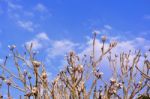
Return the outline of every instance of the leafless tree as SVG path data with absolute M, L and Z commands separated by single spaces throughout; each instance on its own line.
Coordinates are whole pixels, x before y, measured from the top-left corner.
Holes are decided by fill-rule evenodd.
M 88 56 L 89 55 L 84 55 L 84 57 L 80 57 L 74 52 L 69 52 L 66 57 L 67 65 L 62 71 L 60 71 L 53 81 L 48 81 L 48 76 L 44 64 L 35 58 L 36 54 L 32 49 L 33 44 L 29 47 L 24 46 L 26 50 L 23 55 L 19 54 L 16 49 L 16 46 L 14 45 L 9 46 L 12 55 L 13 61 L 12 59 L 11 64 L 17 71 L 17 73 L 8 68 L 9 57 L 6 57 L 4 61 L 0 66 L 2 72 L 0 76 L 1 81 L 0 84 L 1 89 L 3 85 L 7 86 L 7 99 L 13 99 L 10 88 L 12 87 L 12 90 L 16 90 L 21 91 L 25 95 L 18 95 L 18 98 L 23 99 L 62 99 L 91 99 L 89 98 L 98 99 L 130 99 L 137 98 L 141 99 L 141 97 L 149 97 L 150 83 L 150 74 L 149 76 L 150 63 L 148 59 L 148 54 L 144 54 L 144 58 L 143 67 L 139 63 L 142 56 L 140 50 L 135 52 L 133 56 L 130 51 L 127 53 L 124 52 L 117 55 L 111 51 L 117 46 L 117 42 L 110 42 L 108 49 L 105 44 L 107 39 L 106 35 L 101 37 L 102 45 L 100 50 L 100 54 L 98 60 L 96 57 L 97 53 L 95 51 L 95 47 L 96 33 L 94 33 L 92 55 Z M 112 70 L 112 76 L 109 81 L 105 81 L 103 71 L 102 73 L 99 64 L 107 57 L 109 63 Z M 0 99 L 3 99 L 4 94 L 0 93 Z M 21 83 L 22 84 L 18 84 L 18 82 Z

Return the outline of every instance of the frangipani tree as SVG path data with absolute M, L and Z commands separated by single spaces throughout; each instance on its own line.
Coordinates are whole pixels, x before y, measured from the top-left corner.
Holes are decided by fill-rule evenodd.
M 106 35 L 101 37 L 102 44 L 101 49 L 99 49 L 100 53 L 99 55 L 96 53 L 95 48 L 96 33 L 94 33 L 92 49 L 91 55 L 84 55 L 83 57 L 79 56 L 74 52 L 68 52 L 66 59 L 67 63 L 63 70 L 60 71 L 53 81 L 49 81 L 47 73 L 44 64 L 35 58 L 36 54 L 32 49 L 33 44 L 29 47 L 25 47 L 26 51 L 23 55 L 18 53 L 15 45 L 9 46 L 10 50 L 12 54 L 12 61 L 15 66 L 17 73 L 8 68 L 7 64 L 8 60 L 8 57 L 6 57 L 4 63 L 0 64 L 1 70 L 2 71 L 0 76 L 1 80 L 0 87 L 4 86 L 7 87 L 7 91 L 6 95 L 8 99 L 13 99 L 12 93 L 11 95 L 12 90 L 18 90 L 22 92 L 21 96 L 17 94 L 20 99 L 60 99 L 91 99 L 89 98 L 98 99 L 129 99 L 145 97 L 149 97 L 150 83 L 150 74 L 149 76 L 150 63 L 148 59 L 148 53 L 143 56 L 141 55 L 141 51 L 135 51 L 134 55 L 131 55 L 131 50 L 127 53 L 123 52 L 118 55 L 111 51 L 117 46 L 117 41 L 110 42 L 108 46 L 105 45 L 107 39 Z M 109 81 L 105 81 L 104 78 L 106 74 L 101 71 L 99 64 L 107 58 L 110 65 L 112 75 Z M 144 57 L 144 61 L 142 61 L 142 64 L 139 64 L 141 57 Z M 0 98 L 2 99 L 5 93 L 0 93 Z

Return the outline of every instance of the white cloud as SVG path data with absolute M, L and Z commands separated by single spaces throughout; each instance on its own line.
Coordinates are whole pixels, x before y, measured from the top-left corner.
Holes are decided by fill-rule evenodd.
M 24 11 L 23 6 L 17 3 L 13 3 L 13 1 L 7 0 L 5 0 L 7 5 L 6 7 L 7 11 L 8 17 L 12 18 L 12 20 L 15 20 L 19 18 L 24 14 L 22 14 Z M 15 22 L 17 22 L 16 20 Z
M 52 13 L 50 13 L 48 8 L 44 5 L 40 3 L 38 3 L 33 9 L 33 11 L 37 14 L 38 14 L 39 19 L 44 20 L 51 17 L 52 15 Z
M 66 66 L 66 61 L 64 59 L 66 54 L 67 54 L 71 51 L 73 51 L 79 47 L 79 44 L 73 42 L 69 40 L 53 40 L 50 42 L 50 46 L 48 47 L 46 52 L 47 54 L 45 61 L 45 63 L 49 64 L 50 65 L 52 70 L 54 71 L 58 71 L 57 72 L 63 68 L 64 68 L 65 64 Z M 56 65 L 57 63 L 57 67 Z
M 46 53 L 45 63 L 47 63 L 51 65 L 53 69 L 58 70 L 63 67 L 65 63 L 63 58 L 61 57 L 65 57 L 65 53 L 66 54 L 70 51 L 74 50 L 78 50 L 82 45 L 82 44 L 75 43 L 69 40 L 63 39 L 65 40 L 50 40 L 46 33 L 42 32 L 38 34 L 33 38 L 33 39 L 25 43 L 28 45 L 30 45 L 32 41 L 33 45 L 33 49 L 36 50 L 38 50 L 44 48 Z M 122 41 L 121 39 L 119 42 L 120 37 L 112 37 L 107 39 L 109 39 L 109 41 L 113 40 L 117 40 L 119 41 L 118 44 L 112 51 L 112 53 L 115 53 L 119 55 L 122 52 L 127 52 L 131 49 L 133 54 L 135 50 L 139 49 L 143 50 L 141 51 L 143 52 L 149 48 L 150 48 L 150 41 L 140 37 L 136 38 L 132 40 Z M 90 38 L 89 37 L 85 45 L 83 45 L 83 48 L 79 50 L 81 50 L 81 52 L 78 52 L 79 56 L 81 56 L 81 58 L 84 54 L 89 55 L 93 54 L 92 53 L 92 39 Z M 102 45 L 101 40 L 97 39 L 96 40 L 96 44 L 95 48 L 96 58 L 98 58 L 100 54 L 100 52 Z M 54 65 L 56 61 L 54 60 L 58 59 L 57 64 L 58 64 L 56 69 L 55 65 L 54 67 L 53 65 Z M 109 43 L 107 43 L 105 45 L 107 49 L 109 47 Z M 104 61 L 107 62 L 107 60 Z M 131 58 L 133 58 L 132 56 Z
M 42 33 L 38 33 L 35 37 L 36 38 L 31 39 L 33 40 L 28 41 L 25 43 L 27 46 L 28 48 L 31 44 L 32 43 L 33 44 L 33 48 L 34 50 L 38 50 L 43 48 L 45 46 L 46 42 L 48 43 L 49 42 L 49 38 L 45 32 L 40 32 Z
M 33 49 L 36 50 L 41 49 L 42 48 L 42 44 L 37 40 L 39 39 L 33 39 L 33 40 L 26 42 L 27 47 L 29 48 L 32 43 L 33 45 Z
M 41 32 L 41 33 L 35 36 L 39 39 L 45 40 L 49 40 L 49 38 L 45 32 Z
M 40 3 L 35 6 L 35 10 L 39 11 L 40 12 L 47 12 L 48 11 L 46 7 L 45 5 L 44 7 L 44 5 Z
M 93 46 L 93 39 L 92 38 L 88 38 L 88 42 L 87 40 L 86 45 L 83 46 L 85 46 L 82 50 L 80 54 L 79 52 L 79 56 L 88 55 L 90 55 L 88 56 L 92 55 L 92 51 L 93 47 L 92 44 Z M 100 49 L 102 45 L 103 44 L 99 41 L 101 40 L 96 39 L 95 42 L 95 49 L 96 55 L 99 55 L 100 53 Z
M 134 38 L 136 39 L 126 41 L 122 41 L 118 42 L 117 46 L 111 51 L 112 53 L 112 58 L 114 58 L 114 55 L 117 54 L 118 56 L 123 52 L 128 53 L 130 49 L 132 51 L 129 59 L 130 60 L 129 65 L 131 65 L 134 57 L 135 57 L 135 50 L 141 49 L 142 55 L 138 64 L 139 64 L 139 67 L 142 68 L 144 62 L 144 58 L 143 55 L 148 49 L 149 47 L 150 49 L 150 40 L 147 40 L 143 38 Z M 81 57 L 81 58 L 85 56 L 84 55 L 90 56 L 92 55 L 92 51 L 93 47 L 92 48 L 93 41 L 92 39 L 88 39 L 87 43 L 86 44 L 82 50 L 82 51 L 77 54 Z M 111 70 L 109 66 L 110 66 L 107 58 L 108 54 L 107 54 L 100 63 L 98 67 L 97 68 L 101 71 L 107 74 L 108 73 L 106 72 Z M 101 53 L 101 49 L 102 45 L 101 40 L 97 39 L 96 38 L 95 51 L 95 56 L 96 60 L 100 57 Z M 119 69 L 120 63 L 120 58 L 117 59 L 117 65 Z M 109 43 L 106 43 L 105 46 L 106 50 L 109 46 Z M 106 79 L 109 74 L 110 77 L 112 72 L 111 71 L 108 75 L 104 75 L 106 76 Z M 150 59 L 149 57 L 148 59 Z
M 34 13 L 35 12 L 29 11 L 23 11 L 23 15 L 30 18 L 31 16 L 31 18 L 35 16 Z
M 113 28 L 109 25 L 104 25 L 104 29 L 105 28 L 109 30 L 111 30 Z
M 38 50 L 44 48 L 45 48 L 45 50 L 47 53 L 47 59 L 52 58 L 54 58 L 58 56 L 59 58 L 59 56 L 63 56 L 70 51 L 74 50 L 76 46 L 77 48 L 78 44 L 73 42 L 69 40 L 64 40 L 66 39 L 62 40 L 50 40 L 48 36 L 45 32 L 40 32 L 42 33 L 38 33 L 32 40 L 26 42 L 25 44 L 29 47 L 31 44 L 31 43 L 33 44 L 33 48 L 34 50 Z
M 128 52 L 130 49 L 133 53 L 135 50 L 139 50 L 139 49 L 143 52 L 148 51 L 148 50 L 150 47 L 150 40 L 147 40 L 143 38 L 139 37 L 136 38 L 132 40 L 123 41 L 119 41 L 117 45 L 112 51 L 112 53 L 120 54 L 122 52 Z M 80 53 L 78 54 L 81 55 L 85 55 L 83 54 L 91 55 L 92 53 L 92 41 L 93 41 L 92 39 L 88 39 L 87 43 L 83 49 L 84 50 Z M 96 56 L 100 54 L 100 50 L 102 46 L 102 44 L 101 40 L 97 39 L 96 38 L 95 49 L 96 57 L 97 57 L 99 56 Z M 111 41 L 114 40 L 119 39 L 119 37 L 115 38 L 117 37 L 113 37 L 108 39 Z M 106 43 L 105 46 L 106 50 L 108 48 L 109 44 L 110 43 Z
M 28 31 L 33 32 L 36 26 L 32 21 L 19 21 L 17 22 L 19 26 Z
M 40 23 L 34 20 L 34 19 L 45 20 L 51 16 L 51 14 L 46 6 L 40 3 L 39 2 L 36 6 L 32 6 L 27 9 L 26 9 L 24 5 L 20 4 L 22 3 L 18 1 L 7 0 L 4 0 L 4 4 L 7 6 L 5 8 L 7 12 L 4 13 L 7 13 L 8 17 L 11 18 L 11 19 L 15 24 L 20 26 L 22 28 L 30 32 L 33 32 L 39 25 L 40 27 Z M 0 14 L 2 13 L 4 9 L 2 9 L 2 12 L 0 7 Z
M 58 40 L 56 41 L 52 41 L 51 43 L 51 47 L 47 50 L 49 55 L 47 56 L 50 58 L 54 58 L 58 56 L 63 56 L 70 51 L 74 50 L 76 46 L 77 48 L 78 44 L 68 40 Z
M 105 34 L 105 35 L 112 32 L 110 31 L 113 29 L 111 25 L 107 25 L 107 24 L 102 27 L 104 28 L 100 28 L 92 31 L 95 32 L 98 34 Z
M 34 28 L 37 28 L 38 24 L 35 24 L 33 20 L 32 19 L 34 15 L 33 11 L 31 10 L 33 9 L 29 9 L 29 11 L 25 10 L 23 5 L 16 1 L 5 0 L 5 2 L 7 6 L 6 6 L 8 17 L 10 17 L 14 23 L 15 23 L 20 27 L 30 32 L 32 32 L 36 29 Z
M 8 2 L 8 7 L 11 9 L 15 10 L 18 9 L 22 9 L 23 8 L 22 5 L 11 3 L 13 2 L 8 1 L 7 4 Z

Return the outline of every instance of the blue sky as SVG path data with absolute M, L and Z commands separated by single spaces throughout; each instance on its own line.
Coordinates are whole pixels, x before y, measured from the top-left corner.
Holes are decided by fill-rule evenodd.
M 22 52 L 23 46 L 25 44 L 30 44 L 32 41 L 35 45 L 33 50 L 39 51 L 38 59 L 46 63 L 49 71 L 51 75 L 55 75 L 57 71 L 61 68 L 61 64 L 64 64 L 64 55 L 70 50 L 76 50 L 79 54 L 83 53 L 87 53 L 90 49 L 91 39 L 93 31 L 98 31 L 99 33 L 97 42 L 99 45 L 100 41 L 99 40 L 101 35 L 107 35 L 109 38 L 109 40 L 116 40 L 120 41 L 120 45 L 119 45 L 118 49 L 127 50 L 131 49 L 134 50 L 138 48 L 144 51 L 148 50 L 150 47 L 149 45 L 150 43 L 149 35 L 150 37 L 150 5 L 149 7 L 150 1 L 148 0 L 116 0 L 0 0 L 0 55 L 1 61 L 6 54 L 7 56 L 9 51 L 8 49 L 8 45 L 15 44 L 20 52 Z
M 68 51 L 66 50 L 71 50 L 86 49 L 85 44 L 88 44 L 88 38 L 92 37 L 92 31 L 98 31 L 100 35 L 106 35 L 111 38 L 114 38 L 120 41 L 125 41 L 129 40 L 130 44 L 133 46 L 137 46 L 140 48 L 146 46 L 147 49 L 148 47 L 150 32 L 150 6 L 149 8 L 150 0 L 135 0 L 130 1 L 126 0 L 124 1 L 116 0 L 116 1 L 98 0 L 54 0 L 0 0 L 0 50 L 1 58 L 8 54 L 8 45 L 14 44 L 17 46 L 18 50 L 22 50 L 24 44 L 34 42 L 35 44 L 35 50 L 38 50 L 40 52 L 40 56 L 42 61 L 51 60 L 51 54 L 54 58 L 57 57 L 60 61 L 64 55 Z M 61 46 L 62 50 L 59 49 Z M 137 42 L 141 42 L 137 44 Z M 58 56 L 62 56 L 61 58 Z M 124 43 L 127 44 L 127 42 Z

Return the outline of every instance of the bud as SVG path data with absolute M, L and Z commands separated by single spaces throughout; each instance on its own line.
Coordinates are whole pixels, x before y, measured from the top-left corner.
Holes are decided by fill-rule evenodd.
M 116 83 L 116 85 L 119 89 L 123 88 L 123 87 L 122 83 Z
M 47 78 L 47 75 L 45 71 L 43 72 L 42 73 L 42 78 L 45 79 Z
M 112 41 L 110 44 L 110 47 L 114 47 L 118 44 L 117 43 L 116 41 Z
M 140 81 L 137 83 L 140 85 L 142 85 L 142 82 Z
M 147 58 L 148 54 L 146 53 L 145 52 L 144 57 Z
M 34 56 L 35 55 L 39 53 L 39 51 L 33 51 Z
M 103 73 L 104 72 L 94 71 L 95 75 L 98 79 L 102 77 Z
M 10 80 L 6 80 L 7 85 L 11 86 L 9 85 L 11 85 L 11 81 Z
M 23 74 L 24 74 L 25 77 L 27 75 L 27 71 L 25 69 Z
M 33 86 L 32 91 L 33 94 L 37 94 L 38 91 L 36 87 L 34 87 Z
M 8 47 L 10 50 L 14 50 L 16 47 L 16 45 L 8 45 Z
M 0 93 L 0 99 L 3 99 L 3 97 Z
M 92 34 L 96 35 L 100 33 L 98 30 L 96 30 L 92 32 L 94 33 Z
M 115 94 L 118 92 L 114 89 L 113 92 Z
M 31 79 L 31 74 L 28 74 L 28 79 Z
M 83 65 L 79 65 L 78 68 L 78 72 L 81 72 L 79 73 L 83 72 Z
M 36 61 L 32 61 L 34 67 L 38 68 L 41 64 L 41 62 Z
M 70 57 L 74 56 L 75 53 L 72 51 L 68 54 L 70 54 Z
M 116 79 L 112 78 L 110 80 L 111 85 L 112 84 L 116 83 Z
M 106 36 L 102 36 L 101 38 L 102 42 L 105 42 L 107 38 Z
M 59 81 L 59 77 L 58 77 L 54 80 L 54 84 L 55 84 Z
M 85 85 L 83 81 L 81 81 L 81 90 L 84 90 L 84 85 Z

